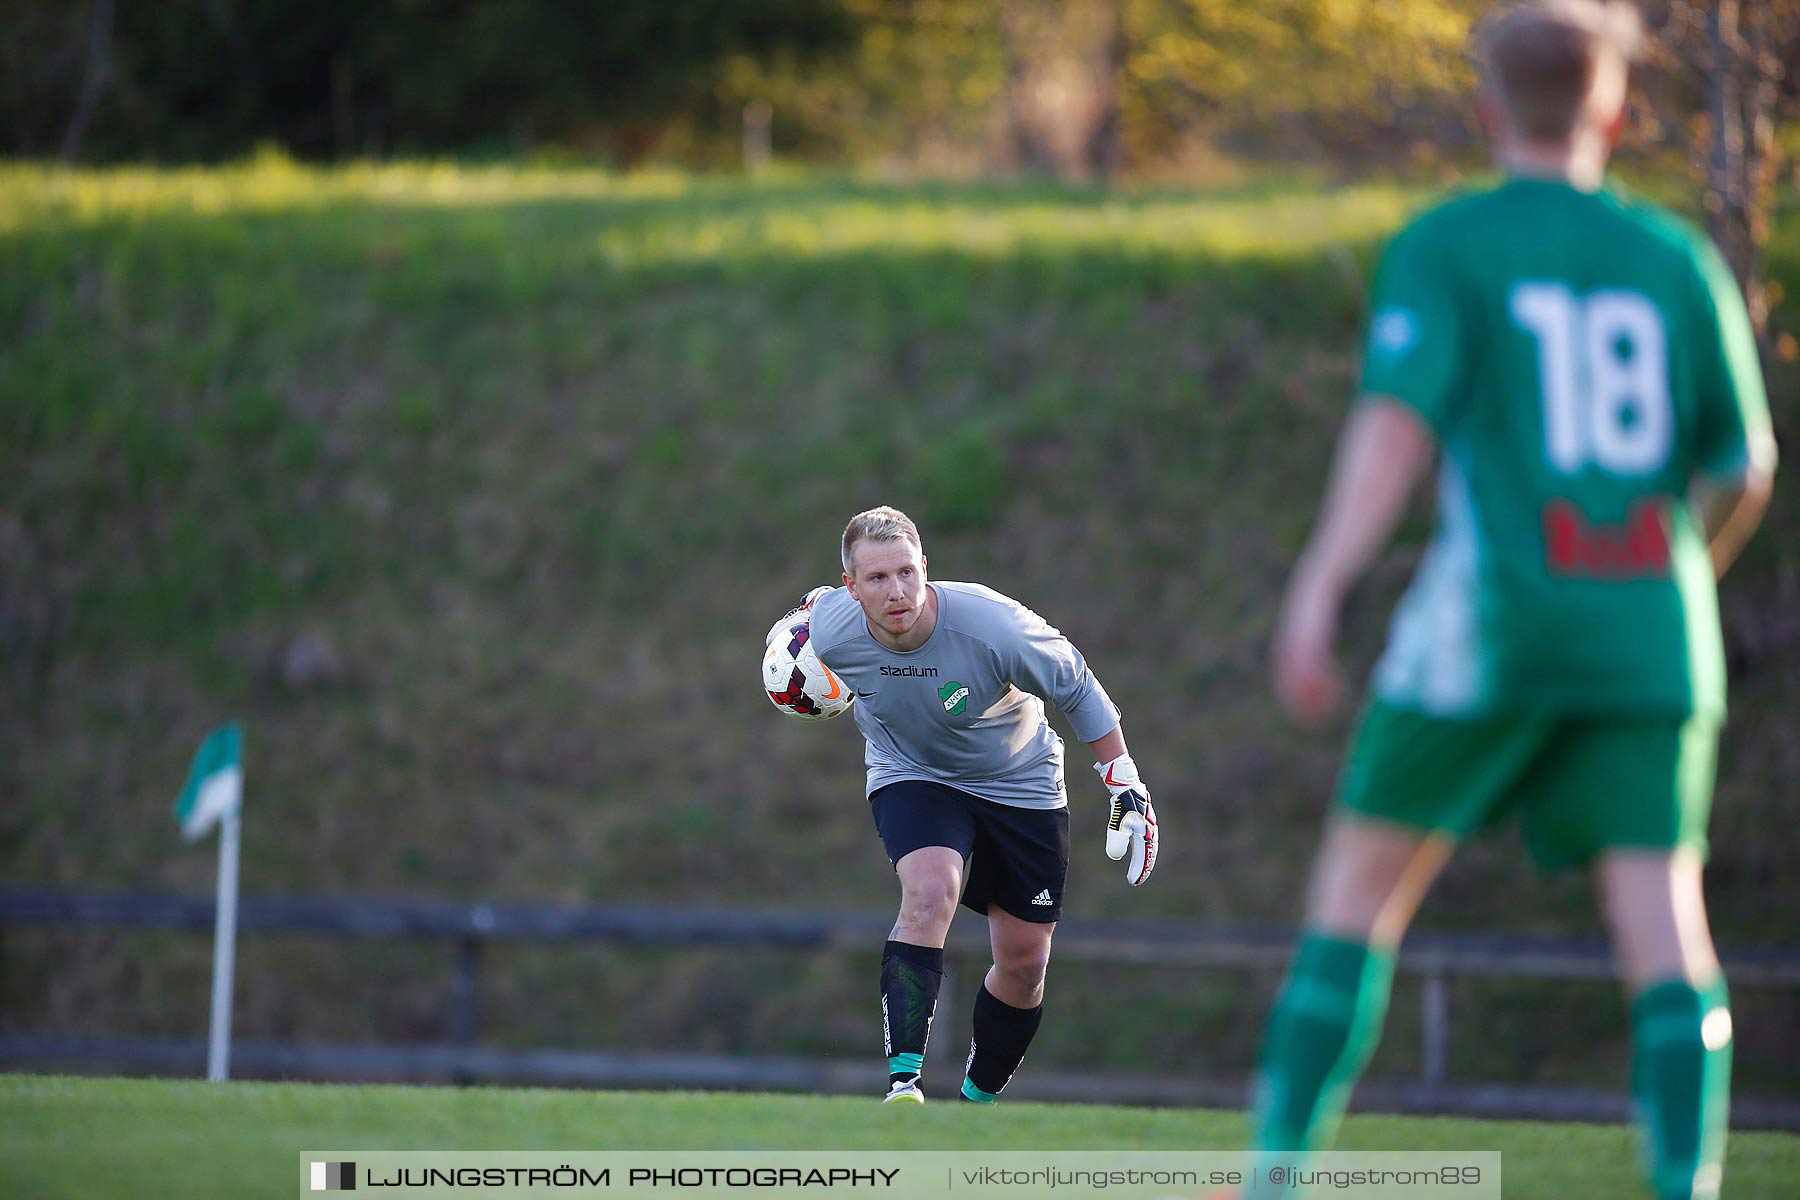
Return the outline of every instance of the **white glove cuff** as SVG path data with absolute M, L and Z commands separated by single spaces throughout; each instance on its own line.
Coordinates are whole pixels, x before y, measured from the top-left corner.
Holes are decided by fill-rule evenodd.
M 1101 776 L 1110 793 L 1115 794 L 1126 789 L 1143 786 L 1135 762 L 1127 752 L 1104 764 L 1096 763 L 1094 768 Z

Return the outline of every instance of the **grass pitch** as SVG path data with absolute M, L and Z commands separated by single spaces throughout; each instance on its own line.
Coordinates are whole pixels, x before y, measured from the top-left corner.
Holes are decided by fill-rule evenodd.
M 292 1194 L 296 1153 L 324 1149 L 451 1150 L 884 1149 L 1235 1150 L 1245 1142 L 1246 1120 L 1235 1112 L 1009 1103 L 978 1112 L 949 1102 L 893 1109 L 870 1099 L 740 1094 L 579 1092 L 535 1089 L 376 1087 L 0 1076 L 0 1195 L 44 1200 L 179 1197 L 183 1200 Z M 1617 1126 L 1361 1116 L 1346 1120 L 1339 1148 L 1373 1150 L 1469 1149 L 1502 1151 L 1506 1197 L 1519 1200 L 1639 1196 L 1633 1131 Z M 1791 1196 L 1800 1174 L 1800 1136 L 1747 1132 L 1732 1138 L 1725 1185 L 1732 1200 Z

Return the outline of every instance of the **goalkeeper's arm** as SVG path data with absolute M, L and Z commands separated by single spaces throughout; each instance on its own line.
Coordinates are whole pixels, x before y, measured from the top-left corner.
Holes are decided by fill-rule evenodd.
M 1132 886 L 1140 885 L 1148 879 L 1155 865 L 1160 846 L 1160 836 L 1157 819 L 1148 790 L 1139 777 L 1134 760 L 1130 756 L 1119 725 L 1114 730 L 1089 744 L 1097 760 L 1095 767 L 1112 796 L 1107 827 L 1107 855 L 1113 859 L 1126 858 L 1126 878 Z

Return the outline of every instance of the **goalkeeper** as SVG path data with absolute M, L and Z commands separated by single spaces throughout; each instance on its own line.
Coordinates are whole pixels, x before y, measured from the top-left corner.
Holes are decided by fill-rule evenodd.
M 1061 710 L 1098 759 L 1095 767 L 1112 796 L 1106 843 L 1110 858 L 1127 857 L 1127 878 L 1134 886 L 1149 878 L 1158 850 L 1157 818 L 1123 739 L 1118 710 L 1073 645 L 1037 614 L 991 589 L 970 583 L 929 582 L 918 530 L 905 514 L 884 506 L 851 519 L 842 537 L 843 586 L 809 593 L 810 641 L 818 658 L 857 694 L 853 712 L 866 741 L 867 792 L 875 824 L 901 885 L 901 908 L 882 955 L 881 992 L 889 1075 L 888 1101 L 923 1102 L 920 1074 L 943 971 L 943 947 L 958 902 L 987 916 L 994 961 L 974 1002 L 972 1044 L 960 1093 L 968 1101 L 993 1102 L 1016 1071 L 1040 1023 L 1045 975 L 1068 864 L 1068 819 L 1061 740 L 1045 723 L 1045 701 Z

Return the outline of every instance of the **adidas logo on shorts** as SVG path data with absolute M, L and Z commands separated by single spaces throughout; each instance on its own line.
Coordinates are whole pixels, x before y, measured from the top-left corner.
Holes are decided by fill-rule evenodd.
M 1044 889 L 1029 902 L 1035 906 L 1049 906 L 1054 903 L 1048 890 Z

